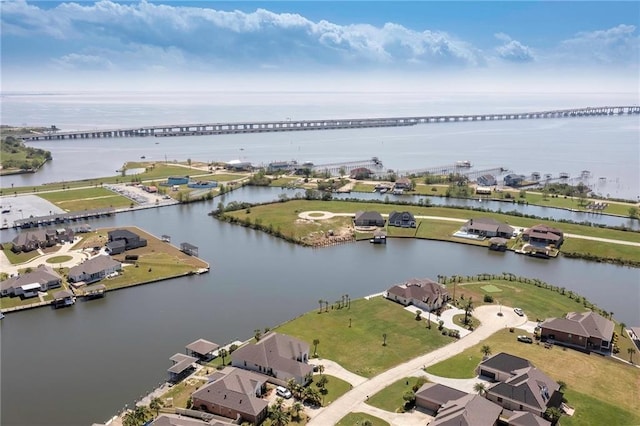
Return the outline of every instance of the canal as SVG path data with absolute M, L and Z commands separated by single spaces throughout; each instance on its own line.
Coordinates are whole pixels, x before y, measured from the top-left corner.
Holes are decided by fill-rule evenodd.
M 156 235 L 169 234 L 174 244 L 189 242 L 199 247 L 199 255 L 213 267 L 208 275 L 186 277 L 110 293 L 104 299 L 78 303 L 70 309 L 54 310 L 44 308 L 10 314 L 0 323 L 2 350 L 2 408 L 1 421 L 3 425 L 84 425 L 104 421 L 165 379 L 170 355 L 183 351 L 186 344 L 200 337 L 220 343 L 251 338 L 254 329 L 274 326 L 316 307 L 318 299 L 336 300 L 346 293 L 355 298 L 378 292 L 411 277 L 434 277 L 441 275 L 513 272 L 518 275 L 537 278 L 579 293 L 629 324 L 640 324 L 639 270 L 635 269 L 563 258 L 544 260 L 506 253 L 499 253 L 460 244 L 412 240 L 390 240 L 385 248 L 364 242 L 319 249 L 299 247 L 250 229 L 222 223 L 207 215 L 221 200 L 215 199 L 208 202 L 129 212 L 89 223 L 94 227 L 136 225 Z M 236 200 L 266 201 L 281 189 L 243 188 L 240 192 L 229 194 L 224 202 Z M 14 231 L 0 233 L 3 241 Z

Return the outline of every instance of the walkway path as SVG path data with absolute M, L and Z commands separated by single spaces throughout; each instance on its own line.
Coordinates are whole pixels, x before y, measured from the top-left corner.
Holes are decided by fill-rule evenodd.
M 448 345 L 424 355 L 420 356 L 388 370 L 355 387 L 327 407 L 319 411 L 309 423 L 309 425 L 320 425 L 335 424 L 346 415 L 351 412 L 356 411 L 360 408 L 360 404 L 370 396 L 390 385 L 400 378 L 415 375 L 426 367 L 451 357 L 474 345 L 478 344 L 494 333 L 503 328 L 517 326 L 526 322 L 527 318 L 518 316 L 508 307 L 502 307 L 503 316 L 497 315 L 501 307 L 493 305 L 479 306 L 474 311 L 475 316 L 481 321 L 481 325 L 472 333 Z
M 72 267 L 77 265 L 83 261 L 89 258 L 89 254 L 81 250 L 71 250 L 76 241 L 73 243 L 66 243 L 60 246 L 59 250 L 55 252 L 36 257 L 26 262 L 19 264 L 11 264 L 6 256 L 4 252 L 0 252 L 0 268 L 4 272 L 10 275 L 17 273 L 19 269 L 34 268 L 41 264 L 46 264 L 52 267 Z M 64 262 L 47 263 L 47 260 L 59 256 L 68 256 L 72 258 Z
M 349 383 L 353 386 L 357 386 L 363 383 L 369 379 L 358 375 L 347 370 L 337 363 L 328 359 L 314 358 L 309 360 L 309 364 L 316 365 L 323 365 L 325 369 L 324 368 L 324 373 L 338 378 L 345 381 Z

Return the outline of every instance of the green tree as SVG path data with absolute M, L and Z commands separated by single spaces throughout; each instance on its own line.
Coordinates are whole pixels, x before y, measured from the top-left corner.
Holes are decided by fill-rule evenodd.
M 159 413 L 159 411 L 164 405 L 163 401 L 159 398 L 155 396 L 150 402 L 149 408 L 155 412 L 155 416 L 157 417 Z
M 300 418 L 300 414 L 303 410 L 304 408 L 302 404 L 298 401 L 296 401 L 291 407 L 292 418 L 299 422 Z
M 545 412 L 545 416 L 553 425 L 557 424 L 562 415 L 562 413 L 560 409 L 556 407 L 549 407 Z
M 481 347 L 481 351 L 485 357 L 487 357 L 492 353 L 491 349 L 489 345 L 484 345 Z
M 225 358 L 228 354 L 227 350 L 224 348 L 223 348 L 219 350 L 219 355 L 222 359 L 222 364 L 224 367 L 225 363 Z
M 327 384 L 329 380 L 325 375 L 321 375 L 317 382 L 316 381 L 316 385 L 322 389 L 325 389 L 326 385 Z
M 323 312 L 322 311 L 322 307 L 324 303 L 324 300 L 323 299 L 319 299 L 318 301 L 319 305 L 319 313 Z
M 623 333 L 625 328 L 626 328 L 627 325 L 623 322 L 621 322 L 620 325 L 620 334 L 623 338 L 624 337 Z
M 316 338 L 316 339 L 313 340 L 314 350 L 314 356 L 317 356 L 317 346 L 319 345 L 320 341 L 320 340 Z
M 479 383 L 481 382 L 477 383 L 476 383 L 473 388 L 479 395 L 485 395 L 486 391 L 486 387 L 484 383 Z
M 268 417 L 272 420 L 272 425 L 277 426 L 284 426 L 288 424 L 290 420 L 290 414 L 283 409 L 283 402 L 282 398 L 277 398 L 275 403 L 269 406 L 268 413 Z
M 416 313 L 415 321 L 416 319 L 416 321 L 420 321 L 422 319 L 421 316 L 422 312 L 421 310 L 417 310 Z
M 383 340 L 383 344 L 381 345 L 386 346 L 387 344 L 387 334 L 385 333 L 382 334 Z
M 311 386 L 307 386 L 309 387 L 304 388 L 304 395 L 303 393 L 304 400 L 312 404 L 317 406 L 321 405 L 322 397 L 322 396 L 319 391 L 315 388 Z
M 407 390 L 403 395 L 403 399 L 405 402 L 405 408 L 409 408 L 413 407 L 414 404 L 416 399 L 415 394 L 412 390 Z
M 636 352 L 637 351 L 633 348 L 628 348 L 627 351 L 629 355 L 629 362 L 633 364 L 633 356 Z
M 639 210 L 637 207 L 633 206 L 628 209 L 628 214 L 630 218 L 638 218 L 639 216 Z
M 473 298 L 469 297 L 466 302 L 463 309 L 465 310 L 464 324 L 468 324 L 469 322 L 469 316 L 474 309 L 472 299 Z
M 564 392 L 567 388 L 567 386 L 566 382 L 562 381 L 558 381 L 559 388 L 559 392 L 564 393 Z

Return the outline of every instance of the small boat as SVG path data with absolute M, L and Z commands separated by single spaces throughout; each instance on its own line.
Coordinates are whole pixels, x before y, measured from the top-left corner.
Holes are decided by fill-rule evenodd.
M 457 167 L 462 167 L 469 168 L 472 166 L 471 162 L 467 160 L 462 160 L 464 161 L 457 161 L 456 164 Z
M 0 320 L 4 318 L 6 316 L 4 314 L 0 312 Z
M 146 159 L 146 156 L 142 156 L 139 158 L 143 159 Z
M 155 142 L 155 144 L 159 144 L 159 142 Z

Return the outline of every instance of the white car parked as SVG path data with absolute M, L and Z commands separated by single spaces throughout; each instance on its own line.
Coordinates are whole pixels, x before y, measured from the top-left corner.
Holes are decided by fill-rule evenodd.
M 290 391 L 286 388 L 282 386 L 278 386 L 276 389 L 276 393 L 277 395 L 286 399 L 288 399 L 292 397 L 292 395 Z

